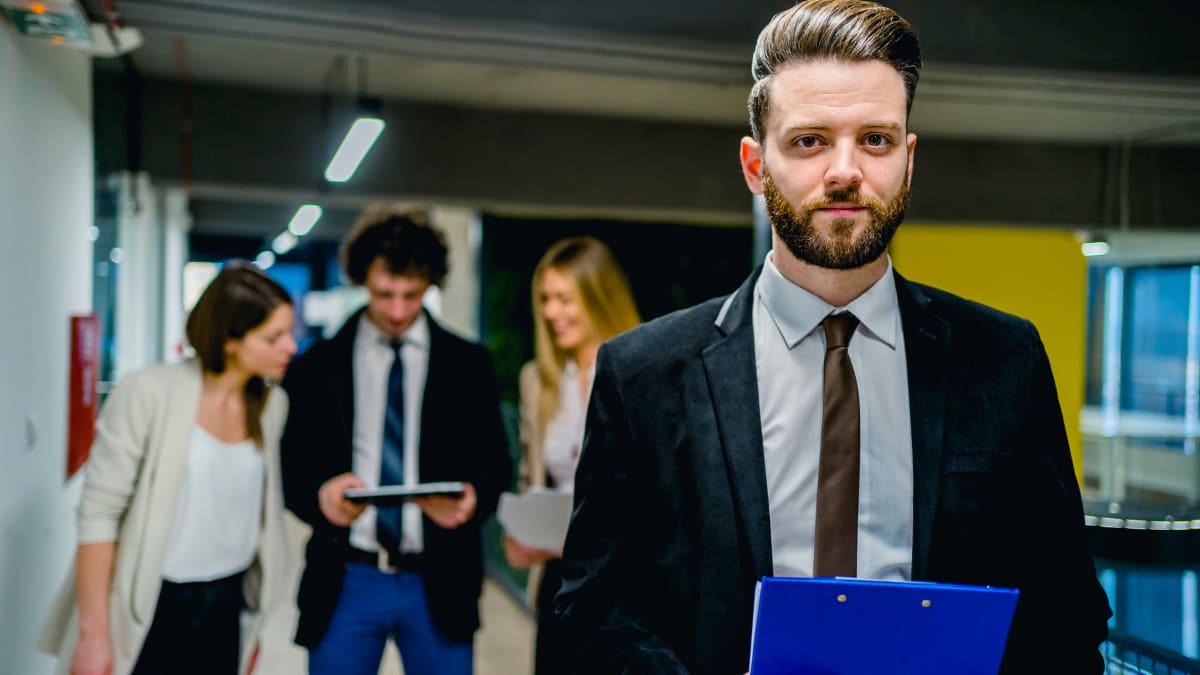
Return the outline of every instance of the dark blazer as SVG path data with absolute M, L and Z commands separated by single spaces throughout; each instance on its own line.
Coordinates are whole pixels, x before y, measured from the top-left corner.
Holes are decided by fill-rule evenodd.
M 430 337 L 429 361 L 421 416 L 419 473 L 421 481 L 458 480 L 473 483 L 479 500 L 473 519 L 456 529 L 446 531 L 424 517 L 424 583 L 433 623 L 445 636 L 456 641 L 468 641 L 479 626 L 478 603 L 483 577 L 481 525 L 495 510 L 500 493 L 512 485 L 512 465 L 500 412 L 497 379 L 487 350 L 447 332 L 427 315 Z M 313 648 L 324 636 L 340 593 L 349 551 L 349 529 L 331 525 L 318 507 L 318 488 L 332 476 L 352 471 L 354 410 L 353 349 L 361 310 L 351 317 L 333 339 L 318 344 L 293 362 L 282 384 L 292 401 L 281 444 L 285 505 L 312 528 L 297 602 L 300 615 L 295 642 Z
M 773 571 L 770 529 L 751 318 L 757 270 L 734 295 L 668 315 L 611 340 L 599 352 L 582 458 L 576 477 L 575 509 L 565 547 L 564 581 L 556 600 L 556 614 L 578 655 L 576 673 L 740 674 L 747 671 L 755 582 Z M 1106 638 L 1109 609 L 1085 537 L 1081 500 L 1049 363 L 1035 328 L 1029 322 L 896 276 L 907 358 L 914 467 L 913 579 L 1017 587 L 1021 593 L 1005 656 L 1004 673 L 1099 673 L 1104 669 L 1098 646 Z

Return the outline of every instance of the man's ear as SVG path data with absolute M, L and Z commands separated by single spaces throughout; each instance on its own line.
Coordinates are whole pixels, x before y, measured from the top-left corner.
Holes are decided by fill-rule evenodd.
M 914 133 L 908 133 L 906 139 L 908 162 L 908 181 L 910 186 L 914 166 L 915 148 L 917 141 L 917 135 Z
M 740 146 L 740 160 L 745 181 L 752 194 L 763 194 L 762 184 L 764 167 L 761 144 L 749 137 L 743 137 Z

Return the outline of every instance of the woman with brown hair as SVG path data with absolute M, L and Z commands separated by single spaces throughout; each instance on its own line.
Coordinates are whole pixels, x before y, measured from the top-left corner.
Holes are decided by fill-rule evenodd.
M 597 352 L 602 342 L 637 325 L 641 321 L 626 278 L 607 245 L 592 237 L 573 237 L 552 244 L 535 269 L 532 286 L 535 342 L 535 359 L 524 366 L 520 375 L 520 410 L 522 451 L 521 478 L 523 488 L 551 488 L 572 493 L 574 474 L 581 450 L 586 409 Z M 505 552 L 513 568 L 532 568 L 528 587 L 537 594 L 531 598 L 539 616 L 535 655 L 535 672 L 540 675 L 567 672 L 568 655 L 561 654 L 561 643 L 553 637 L 553 599 L 560 581 L 558 562 L 561 552 L 528 547 L 505 534 Z
M 78 545 L 73 579 L 67 581 L 43 632 L 41 648 L 60 656 L 60 671 L 76 675 L 234 674 L 245 671 L 263 616 L 286 598 L 286 547 L 277 445 L 287 410 L 286 395 L 276 387 L 296 349 L 292 334 L 294 308 L 286 289 L 247 263 L 228 263 L 202 294 L 188 318 L 186 333 L 197 357 L 181 363 L 152 366 L 123 378 L 107 399 L 98 419 L 78 512 Z M 259 612 L 259 619 L 241 650 L 240 615 L 246 601 Z

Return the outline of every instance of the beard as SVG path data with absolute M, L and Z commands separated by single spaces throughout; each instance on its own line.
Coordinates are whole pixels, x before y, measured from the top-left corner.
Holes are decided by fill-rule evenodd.
M 763 168 L 763 189 L 767 213 L 775 233 L 797 259 L 822 268 L 845 270 L 862 267 L 878 259 L 886 250 L 892 238 L 905 216 L 910 196 L 907 176 L 894 196 L 886 203 L 862 195 L 854 188 L 831 192 L 821 198 L 793 207 L 776 187 L 768 172 Z M 870 217 L 866 229 L 856 239 L 855 234 L 856 220 L 843 218 L 832 219 L 829 236 L 824 236 L 811 224 L 814 212 L 835 203 L 852 203 L 865 207 Z

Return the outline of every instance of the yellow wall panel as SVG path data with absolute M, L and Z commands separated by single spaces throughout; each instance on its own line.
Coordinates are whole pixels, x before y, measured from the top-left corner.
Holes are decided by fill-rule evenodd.
M 925 226 L 902 224 L 892 243 L 891 252 L 896 270 L 908 279 L 931 285 L 1033 321 L 1042 336 L 1053 370 L 1064 415 L 1077 478 L 1082 476 L 1082 437 L 1079 423 L 1084 394 L 1087 269 L 1078 239 L 1071 232 L 995 227 Z

